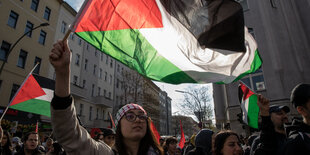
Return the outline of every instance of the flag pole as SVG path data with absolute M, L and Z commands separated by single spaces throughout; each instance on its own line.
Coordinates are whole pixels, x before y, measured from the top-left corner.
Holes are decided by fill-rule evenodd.
M 16 96 L 19 92 L 20 90 L 23 86 L 29 77 L 35 69 L 39 64 L 39 63 L 38 61 L 34 67 L 27 76 L 25 80 L 24 80 L 22 84 L 14 95 L 14 96 L 11 100 L 7 106 L 0 119 L 0 123 L 1 122 L 8 109 L 12 102 L 12 100 L 13 102 Z
M 70 33 L 75 31 L 76 27 L 76 25 L 80 20 L 83 15 L 84 17 L 85 11 L 89 6 L 89 4 L 93 1 L 91 0 L 85 0 L 82 5 L 77 14 L 75 17 L 74 21 L 73 22 L 69 27 L 69 28 L 64 37 L 62 41 L 68 40 L 66 39 L 69 37 Z
M 110 119 L 112 123 L 114 130 L 115 128 L 115 124 L 113 120 L 113 118 L 110 112 L 108 112 L 108 113 L 110 117 Z
M 250 90 L 251 90 L 254 94 L 259 95 L 253 90 L 246 84 L 240 80 L 239 81 L 243 84 Z

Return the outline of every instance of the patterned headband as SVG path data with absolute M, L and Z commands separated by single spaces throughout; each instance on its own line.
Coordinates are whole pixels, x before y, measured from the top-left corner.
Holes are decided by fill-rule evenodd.
M 125 113 L 131 110 L 139 110 L 143 111 L 144 114 L 147 115 L 146 111 L 139 105 L 138 104 L 130 103 L 131 104 L 127 104 L 123 106 L 123 107 L 119 109 L 116 115 L 115 126 L 117 129 L 117 126 L 122 117 L 126 114 Z

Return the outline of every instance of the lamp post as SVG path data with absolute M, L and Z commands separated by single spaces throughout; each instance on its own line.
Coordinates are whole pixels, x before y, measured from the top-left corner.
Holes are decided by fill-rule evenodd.
M 38 28 L 47 26 L 50 24 L 48 23 L 41 23 L 41 24 L 33 28 L 22 35 L 12 46 L 9 50 L 6 56 L 5 62 L 4 60 L 3 62 L 0 69 L 0 76 L 2 72 L 2 71 L 7 60 L 10 54 L 19 41 L 23 38 L 28 34 Z

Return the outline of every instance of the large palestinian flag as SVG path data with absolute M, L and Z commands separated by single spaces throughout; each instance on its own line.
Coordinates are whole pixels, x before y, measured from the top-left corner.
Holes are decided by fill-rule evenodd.
M 50 117 L 51 116 L 50 111 L 50 103 L 53 97 L 54 89 L 55 84 L 54 81 L 40 76 L 34 75 L 31 74 L 24 82 L 16 93 L 17 93 L 11 102 L 9 109 L 10 108 L 22 111 L 43 115 Z
M 243 76 L 256 70 L 260 67 L 262 63 L 257 51 L 257 46 L 255 41 L 244 26 L 242 6 L 233 0 L 190 0 L 88 0 L 84 4 L 72 29 L 76 34 L 98 49 L 114 58 L 143 75 L 153 80 L 175 84 L 184 83 L 206 83 L 210 82 L 229 83 L 238 80 Z
M 255 128 L 256 128 L 257 130 L 258 126 L 259 108 L 257 104 L 257 95 L 252 91 L 245 85 L 242 83 L 240 83 L 239 88 L 239 99 L 241 104 L 241 108 L 243 113 L 243 122 L 250 126 L 250 127 Z

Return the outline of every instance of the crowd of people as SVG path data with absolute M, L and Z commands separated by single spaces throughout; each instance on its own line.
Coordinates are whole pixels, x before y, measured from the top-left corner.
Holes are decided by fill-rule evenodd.
M 115 119 L 115 130 L 111 129 L 105 129 L 98 133 L 95 137 L 91 137 L 89 133 L 85 128 L 81 126 L 77 117 L 74 105 L 74 100 L 70 92 L 70 73 L 71 53 L 67 43 L 59 40 L 53 47 L 50 56 L 50 61 L 55 70 L 56 76 L 55 90 L 54 97 L 51 103 L 51 117 L 53 132 L 53 136 L 47 138 L 41 143 L 37 132 L 32 132 L 26 133 L 22 138 L 18 137 L 11 138 L 10 134 L 6 131 L 0 131 L 1 146 L 0 151 L 1 155 L 35 155 L 39 154 L 58 155 L 70 154 L 85 155 L 191 155 L 276 155 L 280 154 L 289 155 L 295 154 L 302 155 L 310 153 L 310 84 L 299 84 L 292 90 L 291 97 L 291 102 L 294 106 L 302 119 L 295 119 L 289 124 L 287 115 L 290 111 L 289 107 L 281 105 L 276 105 L 270 106 L 269 100 L 262 95 L 258 95 L 258 100 L 257 104 L 260 110 L 261 124 L 261 131 L 252 135 L 247 138 L 240 137 L 238 133 L 230 130 L 223 130 L 216 132 L 209 129 L 202 129 L 188 140 L 183 148 L 178 147 L 178 141 L 175 137 L 161 138 L 158 142 L 153 133 L 151 126 L 151 119 L 140 105 L 132 103 L 125 105 L 118 110 Z

